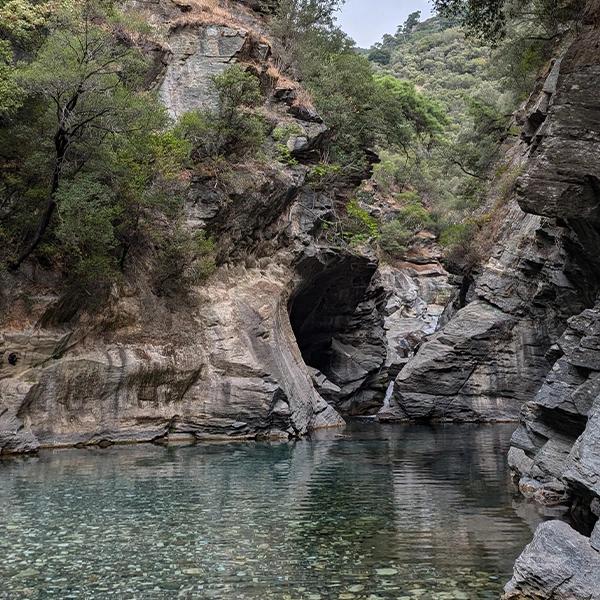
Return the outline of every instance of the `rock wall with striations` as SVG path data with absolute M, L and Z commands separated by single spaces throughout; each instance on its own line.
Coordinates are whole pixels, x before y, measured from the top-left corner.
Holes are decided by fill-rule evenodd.
M 226 186 L 206 168 L 193 171 L 185 204 L 187 229 L 205 229 L 218 240 L 219 268 L 206 283 L 185 292 L 158 293 L 155 288 L 143 250 L 129 255 L 124 285 L 115 288 L 102 311 L 64 317 L 60 276 L 31 261 L 17 274 L 3 273 L 0 293 L 0 453 L 29 452 L 42 447 L 224 437 L 299 437 L 316 428 L 343 425 L 341 414 L 371 414 L 383 404 L 387 385 L 427 333 L 434 331 L 454 290 L 429 238 L 420 241 L 414 255 L 403 264 L 380 266 L 369 249 L 356 249 L 324 239 L 320 224 L 332 220 L 336 205 L 345 204 L 360 182 L 360 176 L 323 190 L 307 184 L 315 149 L 327 143 L 327 128 L 310 104 L 303 103 L 299 84 L 277 77 L 268 29 L 269 2 L 198 3 L 193 0 L 130 0 L 126 6 L 144 17 L 161 35 L 147 49 L 154 58 L 155 88 L 173 118 L 189 110 L 214 108 L 218 100 L 212 77 L 237 62 L 258 76 L 266 96 L 260 111 L 270 129 L 292 130 L 286 145 L 296 164 L 248 159 L 236 164 Z M 270 155 L 281 140 L 267 137 L 264 155 Z
M 600 425 L 600 306 L 596 300 L 598 286 L 592 282 L 584 292 L 588 308 L 570 319 L 566 330 L 551 349 L 552 369 L 534 398 L 524 406 L 520 426 L 513 436 L 509 462 L 522 493 L 545 507 L 545 511 L 565 516 L 574 527 L 554 520 L 539 528 L 532 543 L 517 561 L 514 577 L 506 588 L 506 598 L 545 598 L 600 599 Z M 520 181 L 519 201 L 524 210 L 555 219 L 572 234 L 570 254 L 581 257 L 596 274 L 600 274 L 600 263 L 597 253 L 600 229 L 600 100 L 597 94 L 600 78 L 600 2 L 589 2 L 586 22 L 561 62 L 557 93 L 540 135 L 529 168 Z
M 542 383 L 551 366 L 547 353 L 552 344 L 563 331 L 567 318 L 586 307 L 581 294 L 591 276 L 571 260 L 568 250 L 572 234 L 548 220 L 522 212 L 512 197 L 504 208 L 503 229 L 489 259 L 467 293 L 467 303 L 455 313 L 446 325 L 423 344 L 416 355 L 400 372 L 396 379 L 390 404 L 379 413 L 380 420 L 498 421 L 516 420 L 522 405 L 533 396 Z M 520 144 L 516 168 L 525 164 L 527 148 Z
M 289 298 L 304 282 L 296 265 L 306 253 L 317 256 L 329 251 L 317 247 L 312 231 L 320 210 L 309 215 L 301 207 L 308 193 L 304 185 L 308 167 L 258 163 L 239 166 L 234 189 L 224 191 L 199 175 L 192 183 L 186 209 L 189 229 L 205 227 L 217 232 L 227 250 L 221 258 L 222 265 L 205 286 L 195 288 L 181 298 L 159 295 L 153 290 L 142 256 L 132 259 L 126 285 L 114 293 L 100 314 L 79 316 L 79 320 L 57 322 L 50 317 L 60 304 L 60 278 L 31 263 L 17 275 L 3 274 L 0 327 L 0 453 L 24 452 L 52 446 L 161 440 L 189 436 L 199 439 L 213 437 L 300 436 L 315 428 L 342 425 L 342 418 L 316 391 L 297 344 L 288 315 Z M 231 25 L 206 13 L 193 19 L 191 3 L 162 1 L 130 3 L 166 32 L 166 43 L 157 59 L 162 65 L 158 85 L 161 97 L 174 116 L 185 110 L 210 107 L 215 100 L 211 76 L 238 60 L 266 72 L 269 47 L 261 33 L 265 25 L 260 16 L 237 3 Z M 300 119 L 287 96 L 280 100 L 281 90 L 269 88 L 266 109 L 273 124 L 293 122 L 307 133 L 297 145 L 305 150 L 326 128 L 310 110 Z M 331 199 L 318 198 L 322 211 L 330 210 Z

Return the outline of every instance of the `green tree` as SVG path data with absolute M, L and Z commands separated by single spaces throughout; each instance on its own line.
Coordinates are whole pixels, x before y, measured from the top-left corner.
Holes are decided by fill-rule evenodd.
M 506 22 L 506 16 L 504 10 L 506 0 L 434 0 L 434 4 L 436 8 L 443 16 L 460 19 L 464 25 L 472 30 L 477 32 L 485 38 L 493 41 L 503 36 Z
M 307 38 L 312 38 L 317 34 L 331 31 L 335 24 L 335 14 L 346 0 L 279 0 L 276 15 L 271 26 L 281 45 L 286 68 L 296 63 L 295 55 L 306 42 Z
M 514 28 L 515 23 L 526 23 L 529 29 L 537 29 L 541 27 L 548 40 L 557 35 L 560 24 L 577 17 L 582 8 L 580 0 L 434 0 L 434 5 L 441 15 L 459 19 L 469 30 L 494 44 L 505 37 L 509 29 Z M 530 34 L 539 37 L 539 32 Z
M 38 247 L 51 222 L 58 200 L 58 192 L 65 177 L 81 169 L 99 150 L 99 145 L 108 145 L 114 136 L 144 130 L 152 130 L 164 123 L 164 113 L 140 91 L 141 76 L 145 69 L 145 64 L 139 52 L 123 44 L 105 28 L 98 25 L 98 14 L 87 4 L 80 8 L 63 13 L 58 26 L 51 30 L 32 62 L 18 71 L 18 82 L 28 96 L 36 98 L 42 106 L 40 122 L 42 137 L 39 142 L 51 157 L 47 197 L 39 211 L 38 221 L 24 248 L 10 266 L 14 270 Z
M 0 121 L 14 114 L 22 104 L 24 94 L 16 79 L 16 71 L 14 64 L 13 52 L 9 44 L 5 39 L 0 42 Z
M 419 24 L 421 17 L 421 11 L 416 11 L 409 14 L 403 25 L 401 30 L 403 34 L 408 34 L 412 33 L 415 27 Z
M 192 111 L 182 116 L 177 129 L 193 145 L 193 156 L 197 161 L 206 157 L 215 158 L 222 156 L 233 157 L 251 152 L 261 145 L 265 137 L 265 124 L 260 116 L 253 114 L 250 110 L 262 102 L 264 98 L 258 78 L 239 65 L 233 65 L 213 79 L 218 95 L 218 108 L 214 110 L 202 110 Z
M 391 54 L 390 50 L 377 45 L 368 53 L 368 60 L 375 63 L 382 65 L 386 65 L 390 63 L 391 58 Z
M 48 3 L 33 3 L 26 0 L 0 0 L 0 121 L 4 120 L 15 113 L 22 103 L 25 96 L 16 79 L 15 51 L 22 53 L 31 51 L 41 38 L 43 28 L 50 15 L 51 9 Z

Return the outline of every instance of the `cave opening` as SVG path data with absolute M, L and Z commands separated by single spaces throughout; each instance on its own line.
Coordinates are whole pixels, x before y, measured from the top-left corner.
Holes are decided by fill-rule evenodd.
M 376 286 L 372 286 L 377 264 L 363 257 L 349 254 L 330 253 L 304 260 L 298 267 L 300 283 L 289 301 L 290 322 L 303 358 L 311 373 L 317 391 L 343 414 L 364 414 L 370 411 L 361 395 L 372 373 L 378 370 L 385 360 L 382 321 Z

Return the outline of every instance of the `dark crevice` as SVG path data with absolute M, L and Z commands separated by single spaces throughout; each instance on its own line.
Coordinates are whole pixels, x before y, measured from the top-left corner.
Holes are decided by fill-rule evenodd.
M 305 363 L 325 376 L 326 380 L 321 377 L 315 386 L 321 395 L 343 413 L 357 412 L 349 409 L 353 396 L 364 394 L 365 385 L 379 369 L 385 358 L 385 348 L 377 292 L 373 289 L 372 282 L 378 264 L 364 257 L 342 252 L 327 252 L 304 260 L 297 267 L 301 280 L 289 303 L 290 321 Z

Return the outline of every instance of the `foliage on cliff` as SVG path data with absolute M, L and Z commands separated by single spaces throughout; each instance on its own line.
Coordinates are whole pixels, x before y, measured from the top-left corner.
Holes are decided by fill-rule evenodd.
M 519 129 L 511 124 L 511 115 L 532 90 L 537 76 L 548 60 L 556 43 L 556 33 L 569 14 L 567 1 L 537 0 L 517 3 L 507 1 L 472 2 L 468 0 L 441 0 L 436 3 L 441 15 L 420 23 L 420 13 L 414 13 L 392 34 L 387 35 L 368 52 L 369 59 L 381 72 L 414 82 L 420 89 L 436 98 L 449 116 L 451 125 L 440 144 L 413 148 L 407 155 L 389 151 L 382 153 L 382 161 L 375 169 L 376 192 L 386 195 L 397 195 L 407 190 L 416 192 L 430 212 L 454 268 L 468 268 L 478 261 L 473 255 L 474 241 L 482 224 L 489 220 L 481 211 L 496 178 L 500 148 L 503 142 L 519 134 Z
M 0 104 L 2 108 L 0 169 L 2 265 L 14 271 L 34 253 L 44 265 L 63 270 L 70 286 L 92 297 L 121 277 L 130 254 L 141 248 L 152 248 L 159 264 L 164 248 L 186 248 L 187 262 L 205 261 L 206 247 L 197 248 L 195 259 L 193 240 L 184 240 L 182 198 L 185 183 L 181 176 L 193 146 L 169 125 L 164 109 L 145 85 L 149 61 L 141 50 L 115 31 L 127 18 L 109 3 L 64 3 L 50 11 L 39 5 L 20 0 L 4 3 L 3 10 L 19 7 L 18 18 L 2 18 L 0 26 L 11 34 L 5 45 L 4 85 L 0 87 Z
M 392 78 L 378 76 L 368 60 L 356 52 L 354 44 L 335 24 L 333 17 L 336 10 L 341 3 L 335 0 L 287 0 L 281 3 L 272 26 L 280 42 L 277 48 L 278 58 L 283 67 L 300 80 L 312 94 L 317 108 L 330 129 L 330 142 L 322 157 L 324 162 L 341 164 L 346 171 L 363 170 L 366 161 L 365 150 L 381 147 L 399 150 L 437 139 L 442 135 L 447 122 L 445 113 L 434 99 L 420 92 L 412 82 L 400 82 Z

